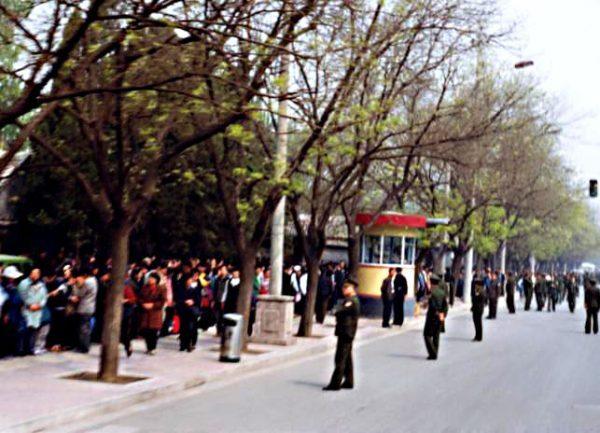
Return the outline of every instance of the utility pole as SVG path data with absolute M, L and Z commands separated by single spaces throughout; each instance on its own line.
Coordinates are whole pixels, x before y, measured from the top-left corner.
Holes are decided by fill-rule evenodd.
M 254 342 L 265 344 L 287 345 L 296 343 L 293 334 L 294 298 L 290 296 L 282 296 L 283 271 L 284 261 L 285 214 L 286 199 L 283 195 L 276 207 L 272 220 L 270 261 L 271 273 L 269 295 L 259 296 L 256 315 L 255 331 L 250 339 Z M 274 174 L 276 182 L 281 182 L 285 176 L 287 163 L 288 125 L 288 105 L 287 96 L 289 92 L 289 66 L 290 58 L 288 53 L 284 52 L 281 57 L 280 64 L 278 118 Z
M 464 287 L 463 290 L 463 303 L 470 303 L 471 299 L 470 299 L 472 280 L 473 282 L 473 274 L 474 250 L 472 245 L 474 237 L 474 231 L 471 227 L 471 231 L 469 237 L 469 248 L 466 254 L 465 261 Z M 471 199 L 471 206 L 475 208 L 475 199 L 473 196 Z
M 281 95 L 278 108 L 278 120 L 275 165 L 275 178 L 277 182 L 280 182 L 285 174 L 287 162 L 288 124 L 288 105 L 287 96 L 289 84 L 289 54 L 282 54 L 281 60 L 280 77 L 280 89 Z M 277 206 L 273 215 L 271 231 L 271 243 L 270 260 L 271 274 L 269 291 L 271 295 L 278 296 L 282 294 L 282 284 L 284 260 L 285 226 L 285 215 L 286 197 L 282 196 Z

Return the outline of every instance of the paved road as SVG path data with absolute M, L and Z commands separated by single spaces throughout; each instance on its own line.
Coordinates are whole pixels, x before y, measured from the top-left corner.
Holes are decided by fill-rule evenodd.
M 183 399 L 159 403 L 85 428 L 79 431 L 111 433 L 164 432 L 361 432 L 478 432 L 536 433 L 553 432 L 600 432 L 600 337 L 583 335 L 583 313 L 579 304 L 577 314 L 571 315 L 563 304 L 556 313 L 519 311 L 512 317 L 501 307 L 497 320 L 484 322 L 484 342 L 472 343 L 473 330 L 470 315 L 456 316 L 449 318 L 446 334 L 442 338 L 440 359 L 436 362 L 426 361 L 421 333 L 415 330 L 358 347 L 356 355 L 357 389 L 327 394 L 321 391 L 332 370 L 332 356 L 328 354 L 238 381 L 216 389 L 209 388 Z

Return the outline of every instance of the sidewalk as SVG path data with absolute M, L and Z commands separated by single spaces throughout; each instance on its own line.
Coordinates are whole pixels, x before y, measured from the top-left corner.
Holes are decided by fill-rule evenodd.
M 194 353 L 178 352 L 178 342 L 176 336 L 161 339 L 156 357 L 144 355 L 143 340 L 134 341 L 134 355 L 128 359 L 122 355 L 119 373 L 149 378 L 125 385 L 108 384 L 64 379 L 66 375 L 87 371 L 97 371 L 99 346 L 94 346 L 88 355 L 69 352 L 56 354 L 50 353 L 35 357 L 17 358 L 0 361 L 0 432 L 24 432 L 37 431 L 94 416 L 105 414 L 118 409 L 202 385 L 208 381 L 214 381 L 235 376 L 332 350 L 335 346 L 334 327 L 334 317 L 328 317 L 324 325 L 315 325 L 312 338 L 298 338 L 296 344 L 291 346 L 277 346 L 250 344 L 248 353 L 244 353 L 239 364 L 218 363 L 219 340 L 214 337 L 214 329 L 201 333 Z M 423 317 L 415 318 L 409 317 L 402 328 L 382 329 L 380 319 L 363 318 L 359 322 L 357 344 L 393 335 L 422 326 Z M 465 307 L 459 304 L 452 309 L 453 314 L 465 311 Z

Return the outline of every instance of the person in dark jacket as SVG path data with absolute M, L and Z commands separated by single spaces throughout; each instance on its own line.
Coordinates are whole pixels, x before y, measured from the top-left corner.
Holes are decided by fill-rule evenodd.
M 166 291 L 165 287 L 159 285 L 159 277 L 153 273 L 147 279 L 147 283 L 143 286 L 138 299 L 138 303 L 141 307 L 140 322 L 140 331 L 145 340 L 148 355 L 154 355 L 158 340 L 158 335 L 162 325 L 162 309 L 166 302 Z
M 222 333 L 223 329 L 223 323 L 224 305 L 231 278 L 228 267 L 225 265 L 221 265 L 218 269 L 217 275 L 214 280 L 212 289 L 214 306 L 213 307 L 214 313 L 216 318 L 217 334 L 219 337 Z
M 386 328 L 390 328 L 390 319 L 392 312 L 394 293 L 394 284 L 396 273 L 396 268 L 389 268 L 388 275 L 383 281 L 380 289 L 381 293 L 381 299 L 383 303 L 382 327 Z
M 285 296 L 295 297 L 296 293 L 292 284 L 293 266 L 287 265 L 284 267 L 284 271 L 282 275 L 282 295 Z
M 515 309 L 515 294 L 516 282 L 513 273 L 509 271 L 507 280 L 506 285 L 506 298 L 507 308 L 510 314 L 515 314 L 516 310 Z
M 359 301 L 356 295 L 357 282 L 351 280 L 347 280 L 342 287 L 342 292 L 344 297 L 336 307 L 335 311 L 336 321 L 335 335 L 338 337 L 335 358 L 335 368 L 329 384 L 322 390 L 329 391 L 337 391 L 343 388 L 348 389 L 352 389 L 354 385 L 352 354 L 352 345 L 356 334 L 360 312 Z
M 333 293 L 333 271 L 332 264 L 328 264 L 321 272 L 318 283 L 318 287 L 316 301 L 316 317 L 317 323 L 322 324 L 324 321 L 328 309 L 329 301 Z
M 473 281 L 471 295 L 471 299 L 472 305 L 471 309 L 472 313 L 475 330 L 475 336 L 473 341 L 480 342 L 483 338 L 483 323 L 482 319 L 487 299 L 483 281 L 484 280 L 478 279 Z
M 240 275 L 240 271 L 235 268 L 232 272 L 232 276 L 229 283 L 227 293 L 225 298 L 224 311 L 225 314 L 230 313 L 235 313 L 237 309 L 237 304 L 239 296 L 241 280 Z
M 432 274 L 430 280 L 433 287 L 429 299 L 427 312 L 424 329 L 424 338 L 429 360 L 433 360 L 437 359 L 439 350 L 439 338 L 441 329 L 441 325 L 445 318 L 448 311 L 448 305 L 445 293 L 442 287 L 440 287 L 440 278 L 437 274 Z
M 338 300 L 343 298 L 342 288 L 344 283 L 348 277 L 348 273 L 345 261 L 341 261 L 335 268 L 334 275 L 334 292 L 333 297 L 334 301 L 334 305 L 336 305 Z
M 120 341 L 124 346 L 127 357 L 131 357 L 132 353 L 131 342 L 135 336 L 134 323 L 134 314 L 137 301 L 135 290 L 135 284 L 130 279 L 126 279 L 124 286 L 123 297 L 123 307 L 121 324 Z
M 174 292 L 174 298 L 177 314 L 180 319 L 180 346 L 179 350 L 191 352 L 195 350 L 198 334 L 198 320 L 200 316 L 201 296 L 201 288 L 198 270 L 189 276 L 184 287 L 178 286 L 178 290 Z
M 51 320 L 49 333 L 45 344 L 50 351 L 57 352 L 65 349 L 75 343 L 70 338 L 71 334 L 69 331 L 69 317 L 67 314 L 67 309 L 74 282 L 72 275 L 71 267 L 68 265 L 62 269 L 63 277 L 56 277 L 46 283 L 49 291 L 47 305 L 51 312 Z
M 584 299 L 584 304 L 586 311 L 585 333 L 590 334 L 593 328 L 594 335 L 598 333 L 598 312 L 600 308 L 600 290 L 596 286 L 596 282 L 594 279 L 590 279 L 585 290 Z
M 406 278 L 402 273 L 402 268 L 398 267 L 396 270 L 396 275 L 394 281 L 394 317 L 393 324 L 395 325 L 402 326 L 404 321 L 404 306 L 405 298 L 408 292 L 408 284 Z

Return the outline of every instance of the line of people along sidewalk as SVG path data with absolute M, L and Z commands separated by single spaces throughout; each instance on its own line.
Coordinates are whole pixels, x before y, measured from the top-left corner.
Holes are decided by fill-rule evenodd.
M 25 276 L 13 265 L 0 270 L 0 357 L 36 355 L 47 351 L 57 352 L 71 350 L 87 353 L 92 342 L 100 342 L 104 312 L 104 299 L 110 283 L 110 261 L 101 267 L 93 257 L 81 263 L 73 259 L 62 259 L 58 265 L 41 262 Z M 195 257 L 184 261 L 147 258 L 129 266 L 125 279 L 122 302 L 123 308 L 120 340 L 127 356 L 132 356 L 132 341 L 139 336 L 145 340 L 147 355 L 155 355 L 159 338 L 178 333 L 180 351 L 195 351 L 199 331 L 215 327 L 217 336 L 221 333 L 223 315 L 235 311 L 241 283 L 240 271 L 232 265 L 212 259 L 203 261 Z M 317 323 L 322 323 L 341 295 L 342 285 L 347 277 L 345 262 L 323 264 L 319 280 L 315 310 Z M 302 314 L 306 306 L 307 282 L 306 269 L 298 265 L 286 265 L 283 277 L 283 294 L 294 297 L 296 314 Z M 247 331 L 251 336 L 254 322 L 258 295 L 269 293 L 270 270 L 258 263 L 255 274 L 250 319 Z

